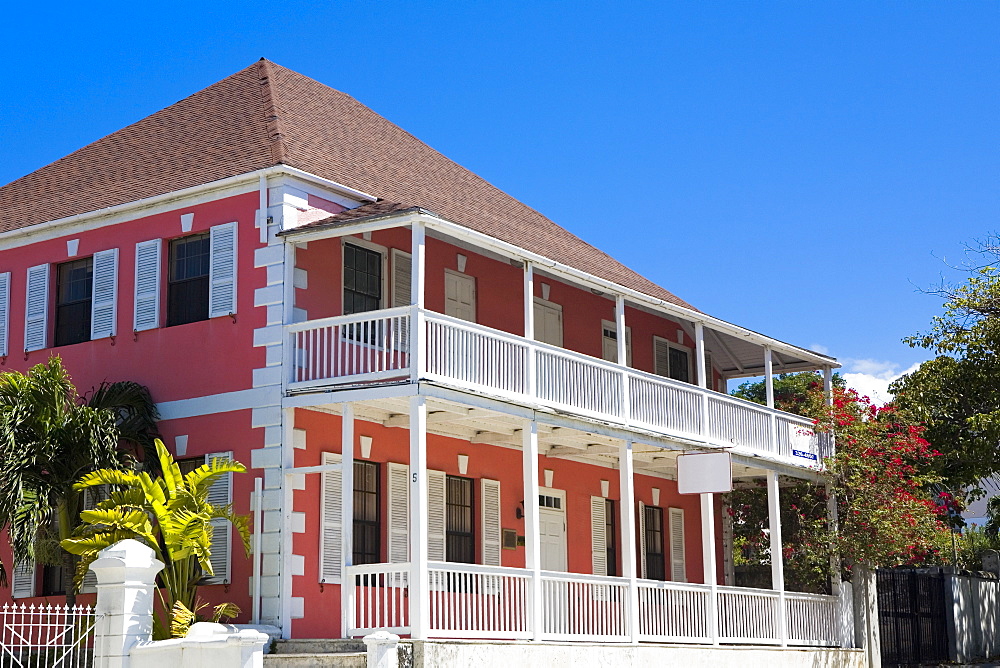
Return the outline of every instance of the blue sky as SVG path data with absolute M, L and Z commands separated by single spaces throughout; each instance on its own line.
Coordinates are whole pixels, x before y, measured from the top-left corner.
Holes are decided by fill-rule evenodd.
M 820 3 L 790 2 L 534 2 L 291 2 L 274 3 L 113 3 L 53 5 L 44 18 L 24 3 L 7 8 L 8 41 L 7 94 L 0 99 L 0 183 L 6 183 L 265 57 L 352 95 L 449 156 L 707 312 L 801 346 L 819 346 L 844 361 L 846 370 L 884 379 L 927 357 L 899 342 L 902 337 L 926 326 L 941 300 L 917 291 L 955 273 L 945 263 L 960 263 L 963 244 L 1000 228 L 1000 2 Z

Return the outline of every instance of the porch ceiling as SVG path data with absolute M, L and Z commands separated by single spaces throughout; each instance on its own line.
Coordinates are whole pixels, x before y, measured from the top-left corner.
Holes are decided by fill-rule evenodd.
M 427 433 L 468 441 L 472 443 L 521 450 L 523 418 L 481 408 L 471 407 L 438 398 L 428 398 Z M 539 452 L 542 456 L 554 459 L 565 459 L 614 469 L 618 468 L 619 439 L 582 430 L 539 423 Z M 380 424 L 386 427 L 407 429 L 409 425 L 409 403 L 406 397 L 354 402 L 355 419 Z M 634 467 L 637 472 L 669 479 L 676 479 L 676 459 L 683 451 L 680 446 L 675 450 L 636 442 L 633 447 Z M 766 475 L 766 470 L 733 462 L 733 480 L 757 478 Z M 339 403 L 320 407 L 312 407 L 308 409 L 335 414 L 340 414 Z

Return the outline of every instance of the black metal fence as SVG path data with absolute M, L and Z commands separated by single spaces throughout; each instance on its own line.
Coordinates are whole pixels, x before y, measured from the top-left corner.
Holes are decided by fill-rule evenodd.
M 877 574 L 877 587 L 882 660 L 884 668 L 906 668 L 923 664 L 945 661 L 949 660 L 948 620 L 946 608 L 945 585 L 944 575 L 937 569 L 878 569 Z

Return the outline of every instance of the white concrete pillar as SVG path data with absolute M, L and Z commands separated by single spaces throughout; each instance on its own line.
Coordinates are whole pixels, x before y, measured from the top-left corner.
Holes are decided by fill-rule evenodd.
M 100 551 L 98 558 L 90 566 L 97 579 L 96 623 L 94 646 L 94 668 L 129 668 L 129 651 L 138 644 L 152 640 L 155 577 L 165 565 L 156 558 L 153 550 L 137 541 L 128 538 Z
M 427 415 L 426 396 L 416 395 L 410 398 L 410 553 L 411 567 L 409 581 L 409 595 L 411 638 L 421 640 L 426 639 L 428 634 L 429 612 L 428 537 L 427 513 L 428 507 L 427 454 Z
M 353 507 L 354 493 L 354 448 L 355 438 L 354 434 L 355 422 L 353 404 L 345 401 L 342 405 L 341 464 L 341 495 L 342 515 L 341 522 L 342 544 L 342 572 L 341 601 L 342 613 L 341 617 L 342 631 L 341 637 L 347 638 L 349 629 L 353 622 L 354 607 L 353 602 L 353 587 L 347 584 L 347 568 L 353 564 L 353 525 L 354 511 Z
M 702 530 L 703 572 L 704 583 L 710 586 L 711 590 L 709 618 L 710 634 L 713 644 L 718 645 L 718 594 L 714 500 L 713 494 L 709 493 L 700 493 Z
M 367 668 L 397 668 L 399 664 L 398 650 L 399 636 L 385 631 L 378 631 L 363 638 L 367 651 Z
M 824 390 L 826 403 L 829 407 L 833 405 L 833 371 L 831 367 L 827 366 L 823 368 L 824 374 Z
M 767 487 L 772 583 L 772 589 L 779 591 L 778 610 L 777 615 L 781 645 L 787 646 L 787 632 L 784 573 L 783 564 L 783 551 L 780 512 L 780 498 L 777 473 L 773 471 L 767 471 Z
M 620 497 L 619 509 L 621 533 L 622 575 L 628 582 L 628 609 L 629 631 L 632 643 L 637 643 L 639 639 L 639 625 L 640 613 L 638 596 L 637 573 L 638 556 L 637 551 L 635 508 L 635 494 L 633 444 L 631 440 L 623 440 L 619 447 L 619 475 Z
M 410 336 L 410 365 L 412 382 L 417 382 L 422 374 L 425 361 L 424 348 L 425 332 L 423 311 L 425 307 L 426 261 L 426 252 L 425 225 L 419 221 L 412 224 L 411 235 L 411 298 L 413 307 L 411 311 Z
M 523 485 L 525 520 L 525 568 L 531 572 L 530 599 L 531 608 L 529 621 L 533 639 L 537 641 L 541 639 L 542 621 L 541 552 L 539 534 L 540 527 L 539 490 L 538 435 L 537 423 L 533 420 L 527 420 L 522 431 Z
M 525 261 L 524 266 L 524 337 L 530 342 L 535 340 L 534 305 L 534 273 L 532 263 Z M 525 387 L 528 397 L 534 397 L 536 393 L 536 363 L 535 350 L 530 345 L 527 352 L 526 379 Z
M 827 506 L 828 524 L 831 532 L 836 535 L 839 528 L 839 514 L 836 496 L 831 485 L 826 484 Z M 839 553 L 835 550 L 830 554 L 831 584 L 831 594 L 835 596 L 840 596 L 842 580 L 842 571 Z

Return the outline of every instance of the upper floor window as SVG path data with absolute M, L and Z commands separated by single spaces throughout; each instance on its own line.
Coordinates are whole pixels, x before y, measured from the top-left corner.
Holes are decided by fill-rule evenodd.
M 689 351 L 666 340 L 658 337 L 654 337 L 654 370 L 656 374 L 684 382 L 692 382 Z
M 59 264 L 56 271 L 57 277 L 54 337 L 53 346 L 69 345 L 91 340 L 91 326 L 93 287 L 93 257 Z
M 167 326 L 179 325 L 209 319 L 210 264 L 211 254 L 210 234 L 205 233 L 188 236 L 171 241 L 169 247 L 169 264 L 167 298 Z
M 343 311 L 345 315 L 382 309 L 383 257 L 380 252 L 350 243 L 344 243 L 344 276 Z
M 663 520 L 663 509 L 655 506 L 643 506 L 642 511 L 642 524 L 644 555 L 645 579 L 665 581 L 664 527 Z

